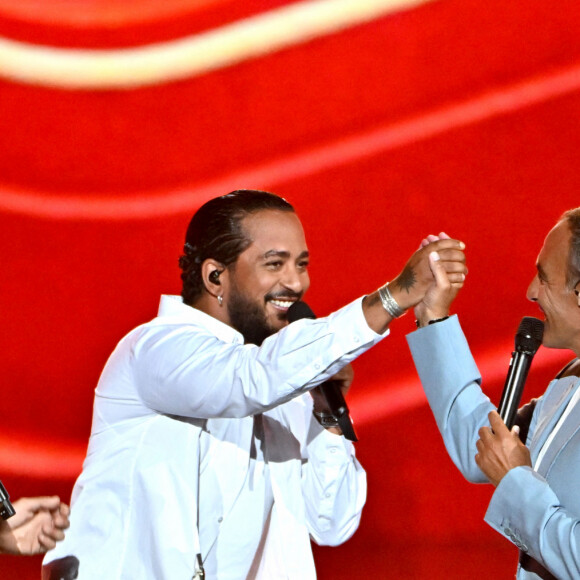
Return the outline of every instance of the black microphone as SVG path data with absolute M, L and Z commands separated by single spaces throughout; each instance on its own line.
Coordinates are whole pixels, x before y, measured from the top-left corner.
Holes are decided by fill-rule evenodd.
M 345 438 L 352 441 L 358 441 L 345 399 L 340 387 L 340 381 L 328 380 L 318 386 L 325 399 L 332 414 L 336 418 Z M 309 306 L 303 301 L 298 301 L 291 305 L 287 312 L 287 318 L 289 323 L 306 318 L 315 319 L 316 316 Z
M 15 515 L 15 510 L 10 501 L 8 493 L 0 480 L 0 516 L 4 521 Z
M 520 323 L 515 338 L 515 351 L 513 352 L 498 410 L 499 415 L 510 430 L 513 426 L 523 391 L 525 382 L 534 356 L 542 342 L 544 322 L 534 317 L 524 317 Z

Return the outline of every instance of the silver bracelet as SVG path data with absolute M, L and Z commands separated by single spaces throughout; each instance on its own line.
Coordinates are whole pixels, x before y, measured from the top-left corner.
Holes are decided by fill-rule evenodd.
M 379 296 L 381 300 L 382 305 L 387 312 L 394 318 L 398 318 L 405 314 L 407 311 L 401 308 L 391 294 L 388 287 L 388 282 L 386 285 L 378 289 Z

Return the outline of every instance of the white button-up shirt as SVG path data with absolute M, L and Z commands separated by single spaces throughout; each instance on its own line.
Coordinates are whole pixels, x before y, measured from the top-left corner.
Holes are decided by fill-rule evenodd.
M 323 430 L 312 418 L 312 398 L 306 393 L 384 337 L 371 331 L 363 316 L 360 299 L 325 318 L 297 321 L 265 340 L 262 346 L 246 345 L 236 330 L 181 302 L 181 298 L 163 296 L 158 317 L 130 332 L 119 344 L 106 364 L 96 390 L 91 437 L 83 470 L 73 489 L 71 524 L 64 541 L 46 556 L 45 564 L 71 555 L 79 561 L 79 580 L 190 580 L 195 574 L 197 553 L 201 554 L 208 579 L 293 578 L 300 580 L 316 577 L 309 540 L 334 546 L 348 539 L 357 528 L 366 495 L 366 477 L 348 440 Z

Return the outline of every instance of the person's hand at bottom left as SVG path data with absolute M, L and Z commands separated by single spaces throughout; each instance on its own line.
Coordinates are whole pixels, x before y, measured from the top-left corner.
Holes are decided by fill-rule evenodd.
M 56 543 L 64 538 L 64 530 L 69 527 L 69 507 L 61 502 L 57 496 L 41 497 L 22 498 L 12 503 L 16 512 L 14 516 L 5 521 L 0 521 L 0 552 L 21 555 L 32 555 L 44 553 L 55 547 Z

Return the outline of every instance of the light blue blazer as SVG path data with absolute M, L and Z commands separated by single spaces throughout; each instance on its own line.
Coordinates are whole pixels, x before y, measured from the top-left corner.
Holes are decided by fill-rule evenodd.
M 485 516 L 486 522 L 541 564 L 559 579 L 580 579 L 580 403 L 567 418 L 548 449 L 536 471 L 528 467 L 518 467 L 509 471 L 495 490 Z M 487 483 L 487 479 L 474 462 L 479 427 L 489 425 L 488 412 L 496 408 L 480 389 L 481 378 L 456 316 L 452 316 L 448 320 L 419 329 L 406 337 L 422 384 L 450 457 L 468 481 Z M 578 377 L 573 376 L 551 381 L 543 396 L 537 401 L 526 442 L 530 449 L 533 466 L 544 443 L 555 426 L 580 383 Z M 537 579 L 541 577 L 518 566 L 517 578 L 523 580 Z

